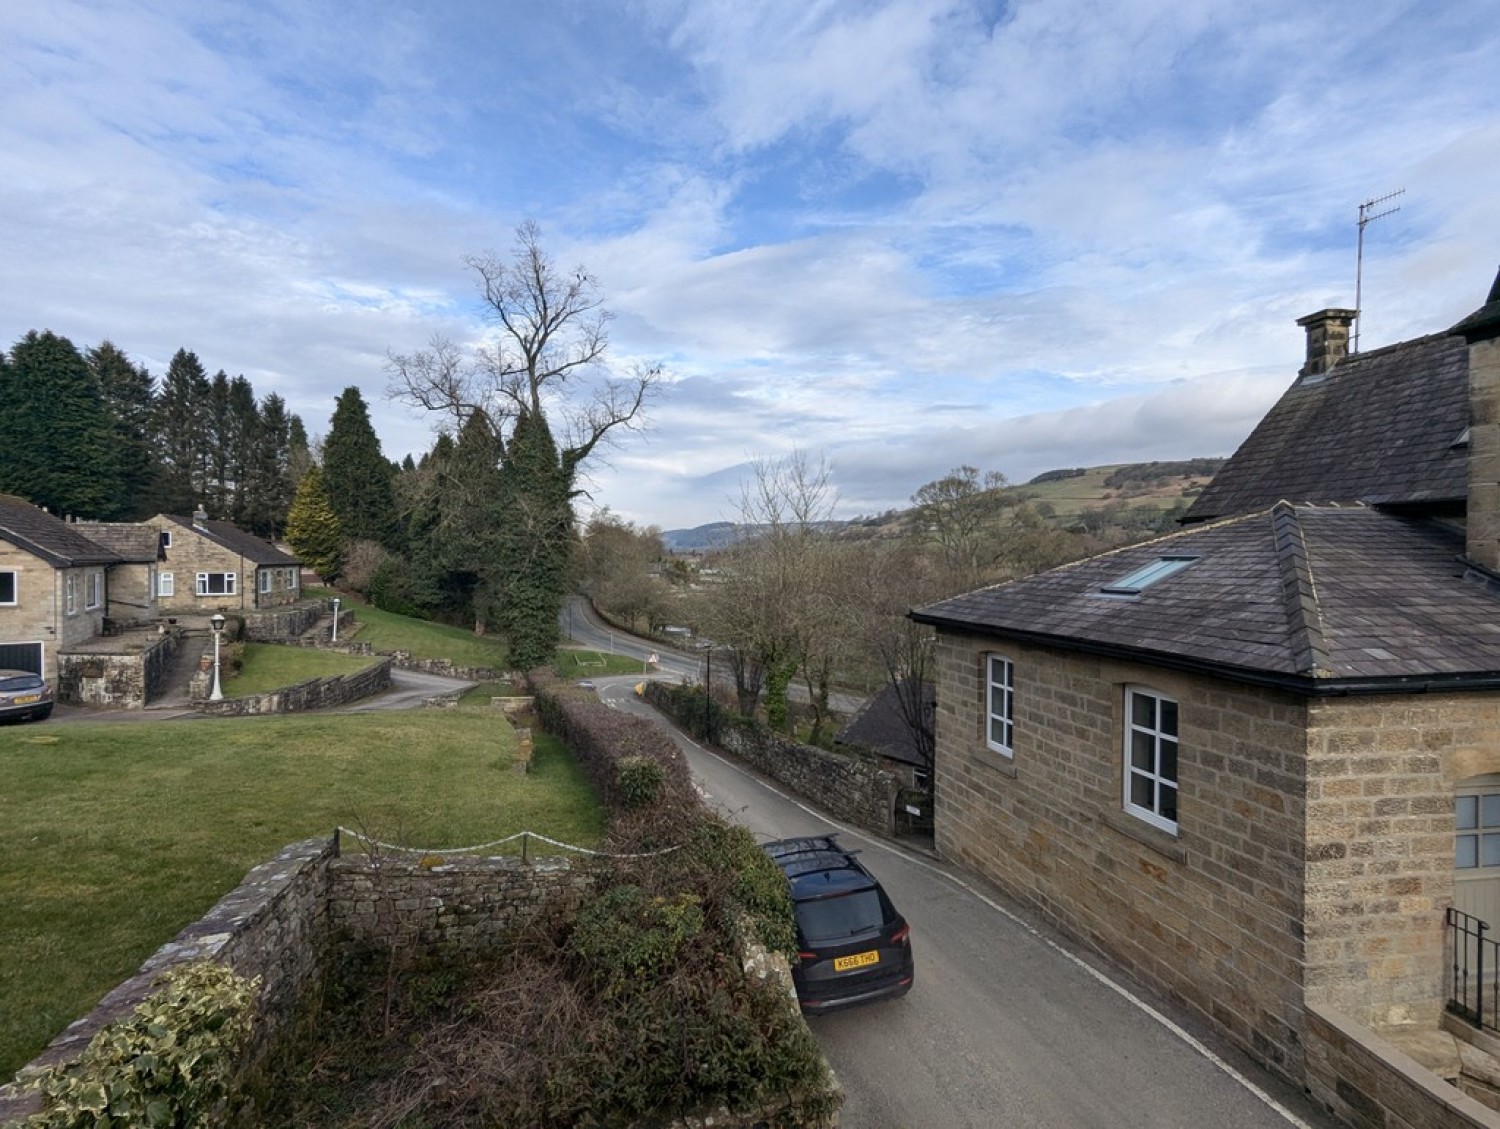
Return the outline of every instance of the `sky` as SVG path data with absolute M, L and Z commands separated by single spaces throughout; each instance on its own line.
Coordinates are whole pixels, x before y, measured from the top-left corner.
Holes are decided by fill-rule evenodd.
M 664 377 L 643 421 L 590 460 L 581 508 L 668 530 L 737 518 L 755 467 L 799 456 L 828 468 L 833 514 L 846 518 L 906 507 L 918 488 L 965 464 L 1021 482 L 1052 468 L 1230 454 L 1293 378 L 1306 353 L 1298 316 L 1354 303 L 1359 204 L 1401 190 L 1364 229 L 1362 350 L 1444 329 L 1482 304 L 1500 264 L 1500 30 L 1491 0 L 890 0 L 443 0 L 407 4 L 388 0 L 40 0 L 0 4 L 0 345 L 47 328 L 85 348 L 109 339 L 159 377 L 178 348 L 286 400 L 314 436 L 325 433 L 339 392 L 358 385 L 388 458 L 420 457 L 445 421 L 390 396 L 389 360 L 444 337 L 467 349 L 491 338 L 468 256 L 510 253 L 518 224 L 534 221 L 551 260 L 592 273 L 610 312 L 610 359 L 620 374 L 659 363 Z

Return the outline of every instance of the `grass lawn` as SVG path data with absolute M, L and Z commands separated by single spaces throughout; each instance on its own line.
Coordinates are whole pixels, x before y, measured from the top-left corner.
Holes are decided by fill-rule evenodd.
M 241 666 L 237 673 L 223 678 L 222 689 L 226 697 L 237 697 L 263 693 L 288 687 L 313 678 L 324 678 L 353 673 L 371 666 L 377 659 L 298 647 L 260 643 L 245 643 L 241 652 Z
M 291 842 L 331 834 L 336 824 L 363 830 L 382 839 L 431 848 L 479 843 L 528 829 L 583 846 L 597 842 L 606 818 L 570 757 L 540 732 L 533 771 L 524 777 L 513 770 L 514 734 L 488 704 L 489 688 L 482 687 L 453 710 L 157 722 L 137 720 L 0 727 L 0 992 L 0 1078 L 6 1078 L 159 947 L 236 885 L 246 872 Z
M 506 667 L 507 647 L 503 636 L 479 636 L 465 629 L 399 615 L 365 604 L 354 604 L 346 599 L 342 607 L 354 614 L 358 626 L 354 632 L 346 636 L 341 626 L 340 641 L 367 643 L 377 652 L 403 650 L 420 659 L 446 658 L 461 666 L 485 667 L 500 670 Z M 307 595 L 332 596 L 333 590 L 308 588 Z

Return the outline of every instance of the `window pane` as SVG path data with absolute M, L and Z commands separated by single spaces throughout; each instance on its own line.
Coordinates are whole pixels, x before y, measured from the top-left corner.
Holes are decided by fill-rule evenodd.
M 1456 800 L 1455 811 L 1456 827 L 1460 829 L 1472 829 L 1477 827 L 1478 809 L 1478 797 L 1472 796 L 1458 796 Z
M 1488 828 L 1500 828 L 1500 794 L 1489 794 L 1483 796 L 1481 800 L 1481 825 Z
M 17 602 L 16 593 L 16 574 L 12 572 L 2 572 L 0 576 L 0 603 L 12 604 Z
M 1481 865 L 1488 867 L 1493 866 L 1500 866 L 1500 833 L 1486 833 L 1481 838 Z
M 1134 731 L 1131 735 L 1131 745 L 1132 749 L 1131 762 L 1133 768 L 1155 773 L 1156 769 L 1155 757 L 1156 745 L 1155 739 L 1151 734 Z
M 1149 777 L 1132 772 L 1130 784 L 1131 803 L 1136 806 L 1150 810 L 1154 810 L 1154 781 Z
M 1160 742 L 1159 751 L 1159 761 L 1158 774 L 1162 779 L 1175 782 L 1177 778 L 1177 742 L 1169 739 L 1164 739 Z
M 1459 835 L 1456 840 L 1455 867 L 1461 869 L 1475 868 L 1478 864 L 1478 849 L 1477 836 L 1471 835 Z
M 1147 695 L 1136 693 L 1132 693 L 1131 698 L 1132 703 L 1131 718 L 1133 724 L 1148 728 L 1155 728 L 1156 719 L 1155 712 L 1155 699 Z
M 1178 732 L 1178 704 L 1174 701 L 1163 698 L 1160 702 L 1160 719 L 1159 728 L 1162 733 L 1176 736 Z
M 1008 746 L 1008 725 L 1001 719 L 991 717 L 989 732 L 989 740 L 993 743 Z
M 1159 815 L 1175 822 L 1177 818 L 1177 789 L 1169 784 L 1163 782 L 1159 789 Z

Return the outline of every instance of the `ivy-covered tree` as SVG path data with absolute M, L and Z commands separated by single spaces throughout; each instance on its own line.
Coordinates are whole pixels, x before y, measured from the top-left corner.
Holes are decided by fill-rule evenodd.
M 32 330 L 12 347 L 8 363 L 0 372 L 0 491 L 16 494 L 55 512 L 107 519 L 124 516 L 128 507 L 120 487 L 115 425 L 94 374 L 71 340 L 51 333 Z
M 389 357 L 393 394 L 425 409 L 447 413 L 460 426 L 478 414 L 492 426 L 509 462 L 505 499 L 494 510 L 506 522 L 543 534 L 545 543 L 522 545 L 522 535 L 510 530 L 501 575 L 505 582 L 506 622 L 527 636 L 511 640 L 513 664 L 521 666 L 551 658 L 541 652 L 547 639 L 556 637 L 556 621 L 570 580 L 574 543 L 571 501 L 582 466 L 612 433 L 634 426 L 661 378 L 658 367 L 640 368 L 619 379 L 608 365 L 608 320 L 594 277 L 582 268 L 561 272 L 544 252 L 538 227 L 529 221 L 518 228 L 511 257 L 488 255 L 468 259 L 497 332 L 494 345 L 481 350 L 471 362 L 456 345 L 438 337 L 427 351 Z
M 156 472 L 153 425 L 155 398 L 155 380 L 144 366 L 132 364 L 125 353 L 108 340 L 85 351 L 85 360 L 95 377 L 113 420 L 118 488 L 123 504 L 122 516 L 128 520 L 152 516 L 150 491 Z
M 358 387 L 349 386 L 338 398 L 322 453 L 322 472 L 326 494 L 347 539 L 373 541 L 391 550 L 398 549 L 400 542 L 394 488 L 394 468 L 382 454 L 379 440 L 372 427 L 367 407 Z
M 325 581 L 335 580 L 342 570 L 346 543 L 343 531 L 326 495 L 320 468 L 315 464 L 308 468 L 297 488 L 287 519 L 286 539 L 300 559 Z

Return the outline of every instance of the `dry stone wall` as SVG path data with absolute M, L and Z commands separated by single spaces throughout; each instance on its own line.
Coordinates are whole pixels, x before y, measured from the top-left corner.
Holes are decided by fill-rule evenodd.
M 389 687 L 391 663 L 387 660 L 376 663 L 366 670 L 346 675 L 304 681 L 293 686 L 264 694 L 210 701 L 206 697 L 212 677 L 211 671 L 200 671 L 193 679 L 194 707 L 201 712 L 217 716 L 238 716 L 288 713 L 332 708 L 369 697 Z

